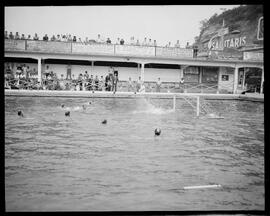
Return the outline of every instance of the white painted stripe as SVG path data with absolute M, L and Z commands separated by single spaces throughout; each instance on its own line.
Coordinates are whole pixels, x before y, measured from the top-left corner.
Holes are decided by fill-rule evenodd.
M 217 184 L 219 185 L 207 185 L 193 186 L 187 186 L 183 188 L 185 189 L 197 189 L 210 188 L 214 188 L 221 187 L 221 185 Z

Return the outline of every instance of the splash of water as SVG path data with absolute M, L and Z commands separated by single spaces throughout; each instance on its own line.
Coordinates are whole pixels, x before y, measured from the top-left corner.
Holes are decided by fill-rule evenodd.
M 167 114 L 171 113 L 175 111 L 174 109 L 165 109 L 161 107 L 156 107 L 147 100 L 144 97 L 142 100 L 142 106 L 138 108 L 140 109 L 138 110 L 133 111 L 133 114 L 142 113 L 152 114 L 156 114 L 160 115 L 163 114 Z

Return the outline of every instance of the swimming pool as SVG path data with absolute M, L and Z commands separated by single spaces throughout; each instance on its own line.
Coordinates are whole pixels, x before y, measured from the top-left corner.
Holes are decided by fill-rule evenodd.
M 7 211 L 107 211 L 174 210 L 264 210 L 264 108 L 262 103 L 232 100 L 210 100 L 206 102 L 223 115 L 225 119 L 208 119 L 204 117 L 196 118 L 196 112 L 184 101 L 177 98 L 176 111 L 172 111 L 172 99 L 150 99 L 150 101 L 140 98 L 135 99 L 103 98 L 88 98 L 20 97 L 5 97 L 5 194 Z M 184 186 L 219 184 L 223 187 L 194 190 L 183 190 Z M 160 127 L 162 131 L 160 136 L 154 137 L 155 127 Z M 23 119 L 16 114 L 20 108 L 24 113 Z M 64 113 L 67 109 L 71 111 L 71 117 L 65 117 Z M 107 124 L 100 124 L 103 119 L 107 119 Z M 87 106 L 86 110 L 81 109 L 83 104 Z M 65 107 L 61 108 L 62 103 Z

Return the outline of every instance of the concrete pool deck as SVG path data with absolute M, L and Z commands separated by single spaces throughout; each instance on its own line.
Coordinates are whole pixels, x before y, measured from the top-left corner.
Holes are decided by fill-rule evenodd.
M 148 92 L 144 93 L 124 92 L 116 92 L 114 95 L 113 92 L 97 91 L 93 93 L 90 91 L 77 91 L 41 90 L 15 90 L 5 89 L 5 96 L 20 96 L 43 97 L 64 97 L 87 98 L 134 98 L 147 97 L 165 99 L 173 98 L 174 95 L 176 98 L 187 97 L 193 97 L 200 96 L 206 99 L 223 100 L 244 100 L 260 102 L 264 102 L 264 95 L 257 93 L 246 93 L 245 95 L 237 94 L 220 94 L 198 93 L 160 93 Z

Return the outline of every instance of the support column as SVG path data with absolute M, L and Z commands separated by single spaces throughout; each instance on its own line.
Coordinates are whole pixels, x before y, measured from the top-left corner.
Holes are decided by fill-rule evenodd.
M 264 93 L 263 92 L 263 88 L 264 78 L 264 69 L 262 66 L 261 71 L 262 69 L 261 77 L 261 81 L 260 94 Z
M 42 80 L 42 75 L 41 62 L 42 59 L 40 58 L 38 58 L 38 82 L 41 82 Z
M 234 81 L 233 90 L 233 94 L 236 94 L 237 93 L 238 79 L 238 67 L 235 67 L 234 76 Z
M 182 77 L 183 79 L 183 74 L 184 76 L 183 71 L 183 66 L 180 65 L 180 77 L 179 81 Z
M 94 70 L 94 61 L 91 61 L 91 74 L 93 74 Z
M 217 73 L 217 94 L 219 94 L 219 89 L 220 77 L 220 73 L 221 75 L 220 70 L 221 69 L 219 66 Z
M 199 67 L 199 84 L 203 83 L 202 82 L 202 69 L 203 68 Z
M 144 83 L 144 69 L 145 63 L 141 63 L 141 79 Z
M 246 72 L 246 68 L 244 68 L 243 75 L 242 86 L 242 90 L 245 90 L 245 82 Z

